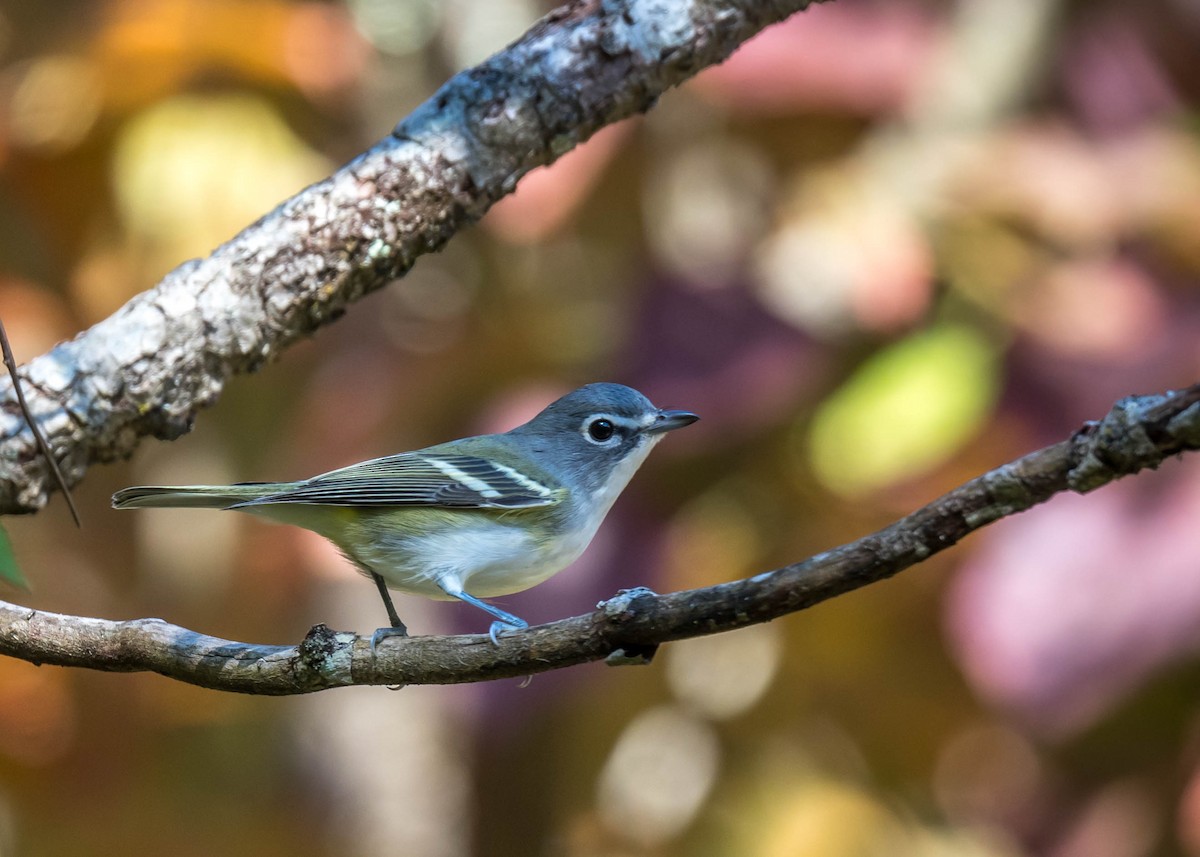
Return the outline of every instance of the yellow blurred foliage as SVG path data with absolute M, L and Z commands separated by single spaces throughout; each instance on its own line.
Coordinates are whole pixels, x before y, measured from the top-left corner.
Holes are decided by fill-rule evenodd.
M 246 95 L 178 95 L 151 106 L 123 126 L 114 156 L 113 185 L 126 243 L 98 242 L 78 266 L 73 284 L 74 296 L 92 320 L 103 317 L 184 259 L 205 255 L 279 202 L 329 173 L 330 165 L 293 133 L 275 109 L 262 98 Z
M 839 494 L 855 496 L 919 475 L 951 457 L 980 427 L 995 403 L 998 385 L 996 351 L 983 335 L 965 326 L 945 324 L 910 337 L 873 355 L 815 413 L 809 434 L 809 455 L 814 472 L 824 485 Z

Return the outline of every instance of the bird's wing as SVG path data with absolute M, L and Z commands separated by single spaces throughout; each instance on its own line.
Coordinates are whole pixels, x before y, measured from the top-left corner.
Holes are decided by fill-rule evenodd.
M 417 451 L 371 460 L 329 472 L 292 486 L 286 490 L 239 503 L 229 508 L 244 508 L 259 505 L 289 503 L 350 506 L 405 506 L 464 507 L 511 509 L 544 506 L 558 502 L 560 490 L 506 466 L 475 456 Z

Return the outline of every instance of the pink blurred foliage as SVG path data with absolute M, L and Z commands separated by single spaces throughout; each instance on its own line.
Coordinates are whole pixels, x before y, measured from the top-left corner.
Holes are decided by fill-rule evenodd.
M 742 47 L 727 62 L 698 76 L 688 87 L 705 97 L 742 114 L 791 114 L 799 110 L 823 109 L 862 115 L 896 114 L 908 103 L 938 35 L 934 17 L 916 6 L 862 2 L 842 2 L 817 6 L 766 30 Z
M 953 184 L 950 196 L 955 205 L 1018 219 L 1058 245 L 1094 252 L 1127 237 L 1167 230 L 1187 236 L 1193 245 L 1200 232 L 1195 198 L 1200 191 L 1200 160 L 1192 136 L 1163 125 L 1144 127 L 1116 137 L 1097 139 L 1064 122 L 1039 119 L 1014 123 L 982 144 Z
M 1113 402 L 1132 393 L 1159 391 L 1192 383 L 1200 357 L 1197 333 L 1200 328 L 1200 308 L 1190 296 L 1158 289 L 1152 294 L 1143 293 L 1141 285 L 1118 297 L 1114 306 L 1106 306 L 1108 288 L 1128 288 L 1118 280 L 1098 287 L 1089 312 L 1101 318 L 1085 322 L 1066 336 L 1067 319 L 1062 315 L 1072 302 L 1082 302 L 1087 295 L 1073 295 L 1066 302 L 1050 294 L 1039 295 L 1038 300 L 1056 317 L 1042 320 L 1039 333 L 1028 329 L 1017 338 L 1007 357 L 1006 411 L 1030 431 L 1031 444 L 1048 444 L 1060 440 L 1086 419 L 1098 419 L 1112 407 Z M 1140 330 L 1148 334 L 1139 341 L 1135 336 Z M 1025 446 L 1005 454 L 1014 454 L 1029 449 Z M 1055 287 L 1047 284 L 1043 289 L 1050 293 Z
M 482 226 L 498 238 L 512 244 L 523 245 L 535 244 L 554 233 L 564 225 L 586 199 L 611 161 L 636 125 L 636 119 L 605 127 L 586 142 L 567 153 L 553 164 L 532 171 L 522 179 L 514 193 L 502 199 L 492 207 L 482 222 Z
M 70 307 L 56 294 L 24 279 L 0 273 L 0 319 L 3 319 L 13 352 L 19 364 L 49 349 L 56 343 L 69 337 L 73 330 L 74 320 L 71 316 Z
M 1094 793 L 1071 817 L 1066 830 L 1060 833 L 1056 842 L 1046 853 L 1048 857 L 1143 857 L 1150 854 L 1159 836 L 1160 820 L 1151 795 L 1143 785 L 1135 781 L 1118 781 Z
M 1200 643 L 1200 528 L 1200 462 L 1184 461 L 1162 473 L 1144 473 L 1086 496 L 1063 494 L 1029 514 L 999 522 L 983 533 L 947 593 L 947 626 L 950 645 L 977 693 L 1047 737 L 1065 738 L 1089 726 L 1159 669 L 1195 654 Z
M 505 432 L 533 418 L 549 403 L 570 391 L 570 385 L 545 379 L 533 379 L 506 390 L 486 405 L 477 416 L 478 424 L 471 429 L 477 433 Z
M 871 218 L 864 217 L 859 225 L 865 240 L 855 241 L 847 249 L 846 267 L 854 271 L 850 304 L 856 321 L 862 329 L 889 332 L 901 330 L 919 321 L 929 311 L 934 295 L 936 261 L 914 213 L 899 208 L 895 211 Z
M 1060 353 L 1080 358 L 1112 361 L 1135 360 L 1148 342 L 1158 340 L 1164 334 L 1170 309 L 1166 299 L 1149 273 L 1134 261 L 1119 258 L 1066 259 L 1051 268 L 1026 301 L 1019 304 L 1016 313 L 1018 323 L 1033 336 Z
M 1158 55 L 1126 10 L 1109 9 L 1099 11 L 1080 20 L 1074 30 L 1066 36 L 1058 57 L 1058 63 L 1065 95 L 1079 118 L 1094 131 L 1101 134 L 1119 133 L 1161 118 L 1180 109 L 1182 104 Z
M 1200 854 L 1200 768 L 1194 768 L 1180 798 L 1178 809 L 1177 822 L 1178 833 L 1180 840 L 1185 845 L 1185 853 L 1193 855 Z
M 315 101 L 330 101 L 342 98 L 361 84 L 367 73 L 372 54 L 370 45 L 357 29 L 349 11 L 334 5 L 322 3 L 303 3 L 295 6 L 287 19 L 281 41 L 281 58 L 286 71 L 299 90 Z
M 984 141 L 970 169 L 963 172 L 954 189 L 955 198 L 966 206 L 1020 218 L 1048 239 L 1070 246 L 1107 242 L 1124 227 L 1127 214 L 1123 196 L 1128 191 L 1114 181 L 1116 170 L 1106 157 L 1108 150 L 1064 123 L 1049 121 L 1033 121 L 1016 124 Z

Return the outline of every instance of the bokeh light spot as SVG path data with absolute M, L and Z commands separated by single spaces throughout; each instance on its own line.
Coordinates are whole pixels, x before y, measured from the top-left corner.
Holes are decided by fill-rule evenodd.
M 716 736 L 709 725 L 674 707 L 664 706 L 643 712 L 628 725 L 618 740 L 601 774 L 598 798 L 600 814 L 608 826 L 628 839 L 646 846 L 660 844 L 679 834 L 693 819 L 713 786 L 719 769 L 720 751 Z
M 114 158 L 114 183 L 119 210 L 130 233 L 155 243 L 163 251 L 163 270 L 178 263 L 179 259 L 206 254 L 240 228 L 328 172 L 328 164 L 305 145 L 263 99 L 243 95 L 199 96 L 181 95 L 152 106 L 130 122 L 123 131 Z
M 85 137 L 95 122 L 101 107 L 100 85 L 94 68 L 88 61 L 77 57 L 52 55 L 36 59 L 25 66 L 16 83 L 9 106 L 8 131 L 17 146 L 54 151 L 59 151 L 73 147 Z
M 813 470 L 825 486 L 841 494 L 856 495 L 921 474 L 947 459 L 978 430 L 996 400 L 998 382 L 995 350 L 980 333 L 961 325 L 944 325 L 910 337 L 873 355 L 815 414 L 808 439 Z
M 731 633 L 680 641 L 667 649 L 667 681 L 677 698 L 711 719 L 722 720 L 741 714 L 755 704 L 767 690 L 778 669 L 782 647 L 780 633 L 775 625 L 763 624 L 747 627 Z

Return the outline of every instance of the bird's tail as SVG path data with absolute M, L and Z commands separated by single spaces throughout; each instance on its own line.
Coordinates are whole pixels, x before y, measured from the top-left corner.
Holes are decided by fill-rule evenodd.
M 116 509 L 125 509 L 155 507 L 190 508 L 227 508 L 232 505 L 282 491 L 289 487 L 289 483 L 241 483 L 224 486 L 139 486 L 122 489 L 113 495 L 112 506 Z

